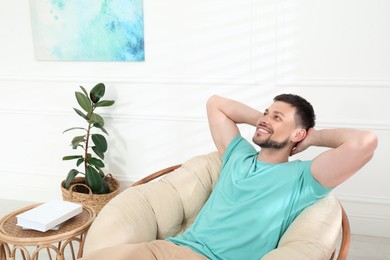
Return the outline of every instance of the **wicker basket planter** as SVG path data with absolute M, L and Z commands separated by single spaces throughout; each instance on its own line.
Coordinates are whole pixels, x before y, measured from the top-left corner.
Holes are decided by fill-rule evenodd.
M 93 194 L 90 188 L 86 184 L 85 186 L 85 181 L 84 177 L 77 177 L 73 180 L 71 185 L 70 185 L 69 189 L 65 189 L 64 186 L 65 180 L 61 184 L 62 196 L 64 200 L 73 202 L 78 203 L 89 206 L 93 208 L 97 215 L 103 207 L 107 203 L 120 192 L 120 183 L 114 178 L 110 175 L 107 175 L 105 178 L 109 186 L 111 192 L 107 194 Z

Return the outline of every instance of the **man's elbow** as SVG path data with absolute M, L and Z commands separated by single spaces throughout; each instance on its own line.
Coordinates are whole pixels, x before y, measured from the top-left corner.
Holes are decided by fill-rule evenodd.
M 207 105 L 215 103 L 219 100 L 218 99 L 222 98 L 221 97 L 217 95 L 213 95 L 209 97 L 207 101 Z
M 221 98 L 220 96 L 216 95 L 212 95 L 207 101 L 206 106 L 207 110 L 213 109 L 214 108 L 218 106 L 219 101 Z
M 378 145 L 378 138 L 376 134 L 374 132 L 370 131 L 365 131 L 360 143 L 361 147 L 366 155 L 367 156 L 371 159 Z

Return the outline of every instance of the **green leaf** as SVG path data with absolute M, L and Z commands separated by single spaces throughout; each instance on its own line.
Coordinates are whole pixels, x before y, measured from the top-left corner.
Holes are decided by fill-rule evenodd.
M 77 168 L 79 166 L 84 162 L 84 159 L 81 155 L 81 157 L 76 163 Z
M 63 157 L 63 160 L 70 160 L 82 158 L 84 157 L 80 155 L 73 155 L 71 156 L 67 156 Z
M 107 147 L 108 147 L 106 139 L 103 135 L 99 134 L 92 134 L 91 136 L 92 140 L 94 143 L 96 147 L 96 149 L 103 153 L 107 151 Z
M 74 149 L 75 149 L 79 146 L 82 146 L 79 144 L 85 142 L 85 135 L 82 136 L 77 136 L 73 138 L 71 143 L 73 148 Z
M 80 86 L 81 89 L 86 96 L 88 96 L 88 93 L 86 89 L 82 86 Z
M 72 181 L 76 176 L 79 172 L 79 171 L 75 169 L 71 169 L 73 170 L 70 170 L 65 180 L 64 187 L 64 188 L 68 189 Z
M 104 101 L 99 101 L 98 104 L 97 102 L 95 106 L 98 107 L 106 107 L 111 106 L 116 102 L 113 100 L 102 100 Z
M 105 174 L 99 167 L 98 169 L 99 173 L 102 179 L 104 180 Z
M 75 92 L 75 95 L 78 103 L 87 113 L 91 113 L 92 111 L 92 107 L 90 99 L 84 94 L 80 92 Z
M 101 168 L 105 167 L 105 166 L 102 160 L 95 158 L 90 158 L 88 161 L 89 163 L 93 165 L 97 168 Z
M 105 85 L 103 83 L 99 83 L 91 90 L 90 95 L 90 99 L 91 99 L 93 103 L 95 103 L 99 102 L 100 98 L 104 96 L 105 90 Z
M 104 159 L 104 153 L 99 150 L 94 146 L 93 145 L 92 149 L 98 157 L 102 159 L 103 161 Z
M 94 127 L 98 128 L 103 132 L 108 135 L 109 135 L 106 129 L 103 127 L 97 124 L 94 124 Z
M 86 115 L 81 111 L 79 109 L 73 108 L 77 114 L 83 118 L 84 119 L 88 121 L 88 119 L 87 115 Z
M 103 181 L 98 172 L 93 167 L 89 166 L 87 166 L 86 171 L 86 182 L 87 184 L 91 189 L 93 193 L 97 193 L 101 190 L 102 182 Z
M 90 118 L 89 123 L 94 124 L 94 125 L 97 124 L 102 127 L 104 126 L 104 119 L 99 115 L 95 113 L 93 114 L 92 114 Z
M 87 129 L 80 127 L 73 127 L 68 129 L 67 128 L 64 132 L 63 130 L 63 133 L 67 132 L 71 130 L 77 130 L 75 129 L 83 130 L 87 131 Z
M 102 194 L 106 194 L 110 192 L 109 186 L 107 182 L 104 180 L 102 180 L 102 185 L 101 190 L 97 193 Z

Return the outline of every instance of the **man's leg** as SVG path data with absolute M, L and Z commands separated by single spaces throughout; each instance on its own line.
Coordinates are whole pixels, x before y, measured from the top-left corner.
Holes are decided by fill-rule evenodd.
M 182 260 L 203 260 L 208 259 L 186 247 L 179 246 L 171 242 L 163 240 L 156 240 L 149 242 L 145 243 L 133 244 L 129 244 L 106 248 L 102 249 L 84 257 L 80 260 L 105 260 L 109 259 L 116 260 L 174 260 L 184 259 Z

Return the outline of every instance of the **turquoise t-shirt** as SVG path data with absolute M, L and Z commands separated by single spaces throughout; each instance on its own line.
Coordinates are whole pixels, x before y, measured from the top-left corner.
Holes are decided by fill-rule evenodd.
M 182 246 L 186 246 L 199 253 L 211 259 L 259 259 L 277 246 L 279 239 L 291 223 L 302 210 L 330 192 L 331 190 L 320 185 L 311 175 L 311 161 L 295 161 L 278 164 L 269 164 L 257 160 L 258 153 L 248 141 L 238 135 L 229 145 L 223 157 L 223 163 L 220 177 L 209 198 L 192 225 L 182 234 L 176 237 L 170 237 L 168 240 Z

